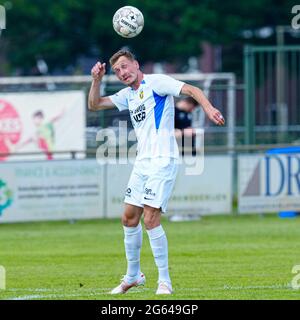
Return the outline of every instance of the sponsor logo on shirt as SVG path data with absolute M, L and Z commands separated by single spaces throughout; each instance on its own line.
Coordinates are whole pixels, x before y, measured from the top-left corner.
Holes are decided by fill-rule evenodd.
M 144 104 L 143 104 L 139 106 L 134 110 L 131 110 L 130 112 L 133 119 L 136 123 L 140 123 L 141 121 L 145 120 L 146 116 L 146 112 L 145 111 L 146 109 Z

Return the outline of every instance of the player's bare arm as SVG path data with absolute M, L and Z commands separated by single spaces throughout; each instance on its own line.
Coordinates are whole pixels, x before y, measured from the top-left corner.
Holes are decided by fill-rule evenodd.
M 91 71 L 92 78 L 92 82 L 89 94 L 88 101 L 88 107 L 90 111 L 96 111 L 108 109 L 111 109 L 115 107 L 113 103 L 111 101 L 109 97 L 101 97 L 100 94 L 100 87 L 102 79 L 106 71 L 105 67 L 105 63 L 101 64 L 101 62 L 97 62 L 93 67 Z
M 220 111 L 211 105 L 211 104 L 202 91 L 202 90 L 197 87 L 188 84 L 184 84 L 181 90 L 181 94 L 190 96 L 196 100 L 203 109 L 207 115 L 209 119 L 218 125 L 223 125 L 225 124 L 225 120 Z

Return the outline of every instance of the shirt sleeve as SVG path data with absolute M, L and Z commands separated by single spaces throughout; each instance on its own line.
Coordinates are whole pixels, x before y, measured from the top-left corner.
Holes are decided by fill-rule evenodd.
M 154 87 L 154 91 L 161 96 L 170 95 L 177 97 L 179 97 L 182 88 L 185 83 L 181 81 L 175 79 L 169 76 L 161 74 L 162 75 L 157 75 L 153 87 Z
M 127 94 L 127 88 L 125 88 L 121 90 L 113 95 L 108 96 L 114 105 L 121 111 L 128 109 L 128 105 Z

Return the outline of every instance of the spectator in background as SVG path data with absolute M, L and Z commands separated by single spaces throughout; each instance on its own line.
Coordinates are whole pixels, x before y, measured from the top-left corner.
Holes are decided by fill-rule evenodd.
M 194 155 L 196 154 L 195 143 L 195 136 L 194 123 L 195 114 L 199 106 L 196 100 L 189 96 L 188 97 L 180 98 L 177 102 L 175 108 L 175 136 L 178 141 L 179 147 L 183 148 L 182 149 L 182 155 L 190 153 L 183 149 L 185 148 L 187 149 L 191 148 L 191 154 Z

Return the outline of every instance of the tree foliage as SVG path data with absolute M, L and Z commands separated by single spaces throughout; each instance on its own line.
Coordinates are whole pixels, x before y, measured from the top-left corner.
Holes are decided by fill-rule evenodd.
M 192 55 L 199 55 L 201 51 L 200 45 L 202 41 L 224 45 L 241 41 L 240 33 L 242 30 L 270 26 L 290 24 L 293 2 L 280 0 L 275 1 L 267 0 L 236 1 L 230 0 L 176 0 L 172 1 L 150 0 L 139 1 L 135 0 L 122 1 L 92 0 L 11 0 L 11 9 L 7 11 L 7 27 L 0 40 L 0 45 L 11 69 L 21 68 L 24 73 L 28 73 L 36 63 L 37 57 L 43 57 L 47 62 L 51 70 L 58 68 L 64 69 L 68 66 L 74 65 L 79 57 L 84 56 L 98 57 L 106 62 L 111 55 L 122 46 L 128 46 L 135 51 L 141 61 L 180 61 L 185 60 Z M 123 39 L 115 33 L 112 27 L 112 16 L 117 9 L 125 5 L 132 5 L 137 7 L 143 12 L 145 19 L 145 26 L 141 35 L 132 39 Z

